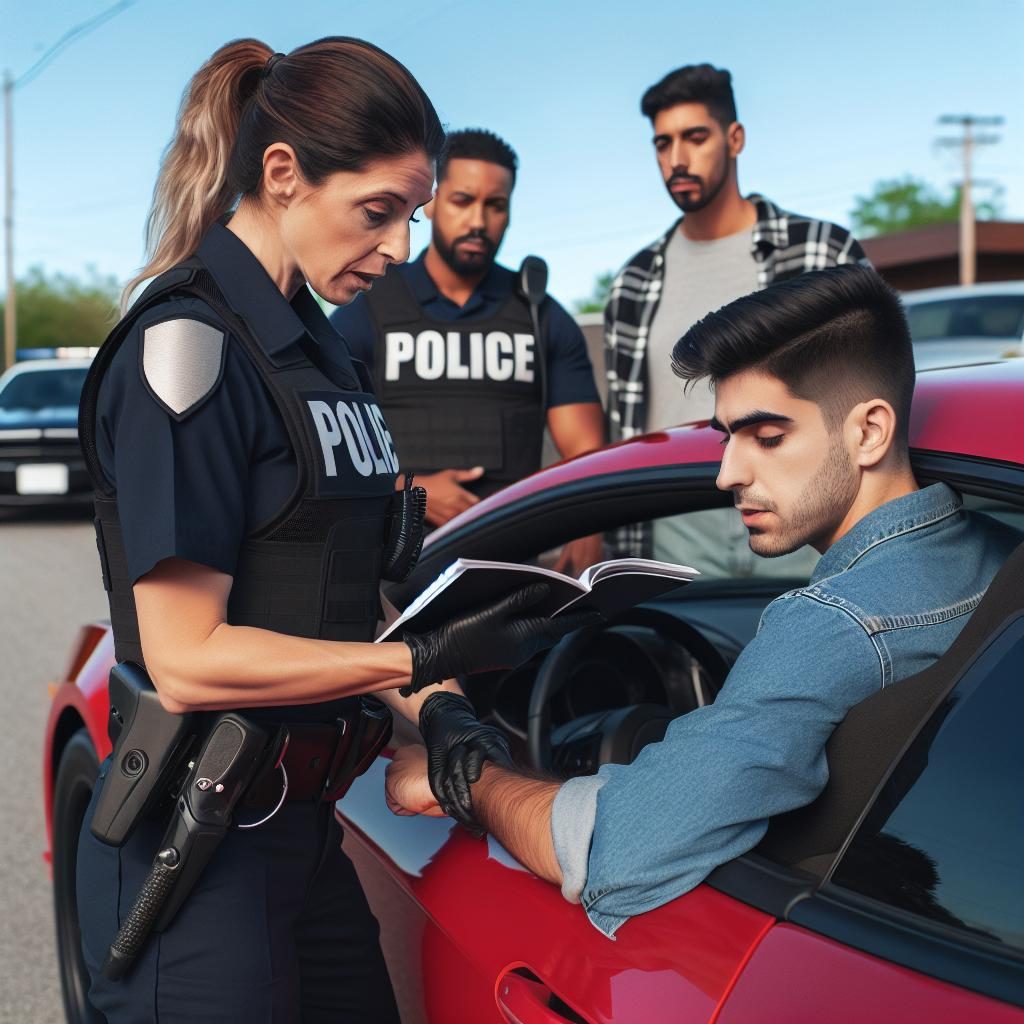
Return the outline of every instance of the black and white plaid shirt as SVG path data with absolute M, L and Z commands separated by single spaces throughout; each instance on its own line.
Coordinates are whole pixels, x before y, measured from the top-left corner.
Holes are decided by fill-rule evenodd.
M 634 256 L 613 281 L 605 311 L 605 358 L 608 383 L 608 429 L 610 442 L 627 439 L 666 425 L 660 424 L 647 425 L 647 343 L 663 287 L 666 246 L 681 222 L 677 221 L 666 234 Z M 816 220 L 782 210 L 760 195 L 752 194 L 746 198 L 756 207 L 756 220 L 752 234 L 752 257 L 758 265 L 758 288 L 808 272 L 846 263 L 868 262 L 864 251 L 848 230 L 829 222 Z M 619 530 L 616 541 L 621 554 L 650 556 L 650 530 L 645 523 Z

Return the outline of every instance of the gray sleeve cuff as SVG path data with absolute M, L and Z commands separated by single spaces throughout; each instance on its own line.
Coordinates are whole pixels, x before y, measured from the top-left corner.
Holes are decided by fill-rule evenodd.
M 552 840 L 563 878 L 561 890 L 563 897 L 570 902 L 579 903 L 587 879 L 589 855 L 595 823 L 598 792 L 607 780 L 597 775 L 571 779 L 563 784 L 556 795 L 552 808 L 551 821 Z

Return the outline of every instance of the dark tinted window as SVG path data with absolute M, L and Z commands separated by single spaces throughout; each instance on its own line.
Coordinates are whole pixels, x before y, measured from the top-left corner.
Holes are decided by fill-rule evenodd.
M 1024 295 L 981 296 L 908 304 L 907 315 L 912 341 L 917 342 L 947 338 L 977 337 L 982 338 L 1020 338 L 1024 321 Z
M 1014 504 L 988 497 L 982 497 L 962 494 L 964 508 L 982 513 L 1003 523 L 1013 528 L 1024 536 L 1024 505 Z
M 40 410 L 46 408 L 78 406 L 87 371 L 85 367 L 51 370 L 25 371 L 13 377 L 0 394 L 0 408 L 7 410 Z
M 975 663 L 919 735 L 882 792 L 837 869 L 832 882 L 885 903 L 970 932 L 1024 949 L 1024 620 L 1017 620 Z

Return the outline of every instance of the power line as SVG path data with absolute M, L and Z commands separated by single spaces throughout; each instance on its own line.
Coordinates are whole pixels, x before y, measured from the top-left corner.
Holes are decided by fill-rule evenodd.
M 37 77 L 56 56 L 74 42 L 135 4 L 139 0 L 121 0 L 115 4 L 91 18 L 71 28 L 38 59 L 30 68 L 14 81 L 13 88 L 21 88 Z

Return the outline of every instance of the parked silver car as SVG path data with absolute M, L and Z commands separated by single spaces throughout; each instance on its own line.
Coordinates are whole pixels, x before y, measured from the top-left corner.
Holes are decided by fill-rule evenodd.
M 1024 281 L 1006 282 L 936 288 L 904 293 L 902 297 L 907 313 L 914 348 L 915 362 L 919 370 L 945 366 L 964 365 L 1024 356 Z

